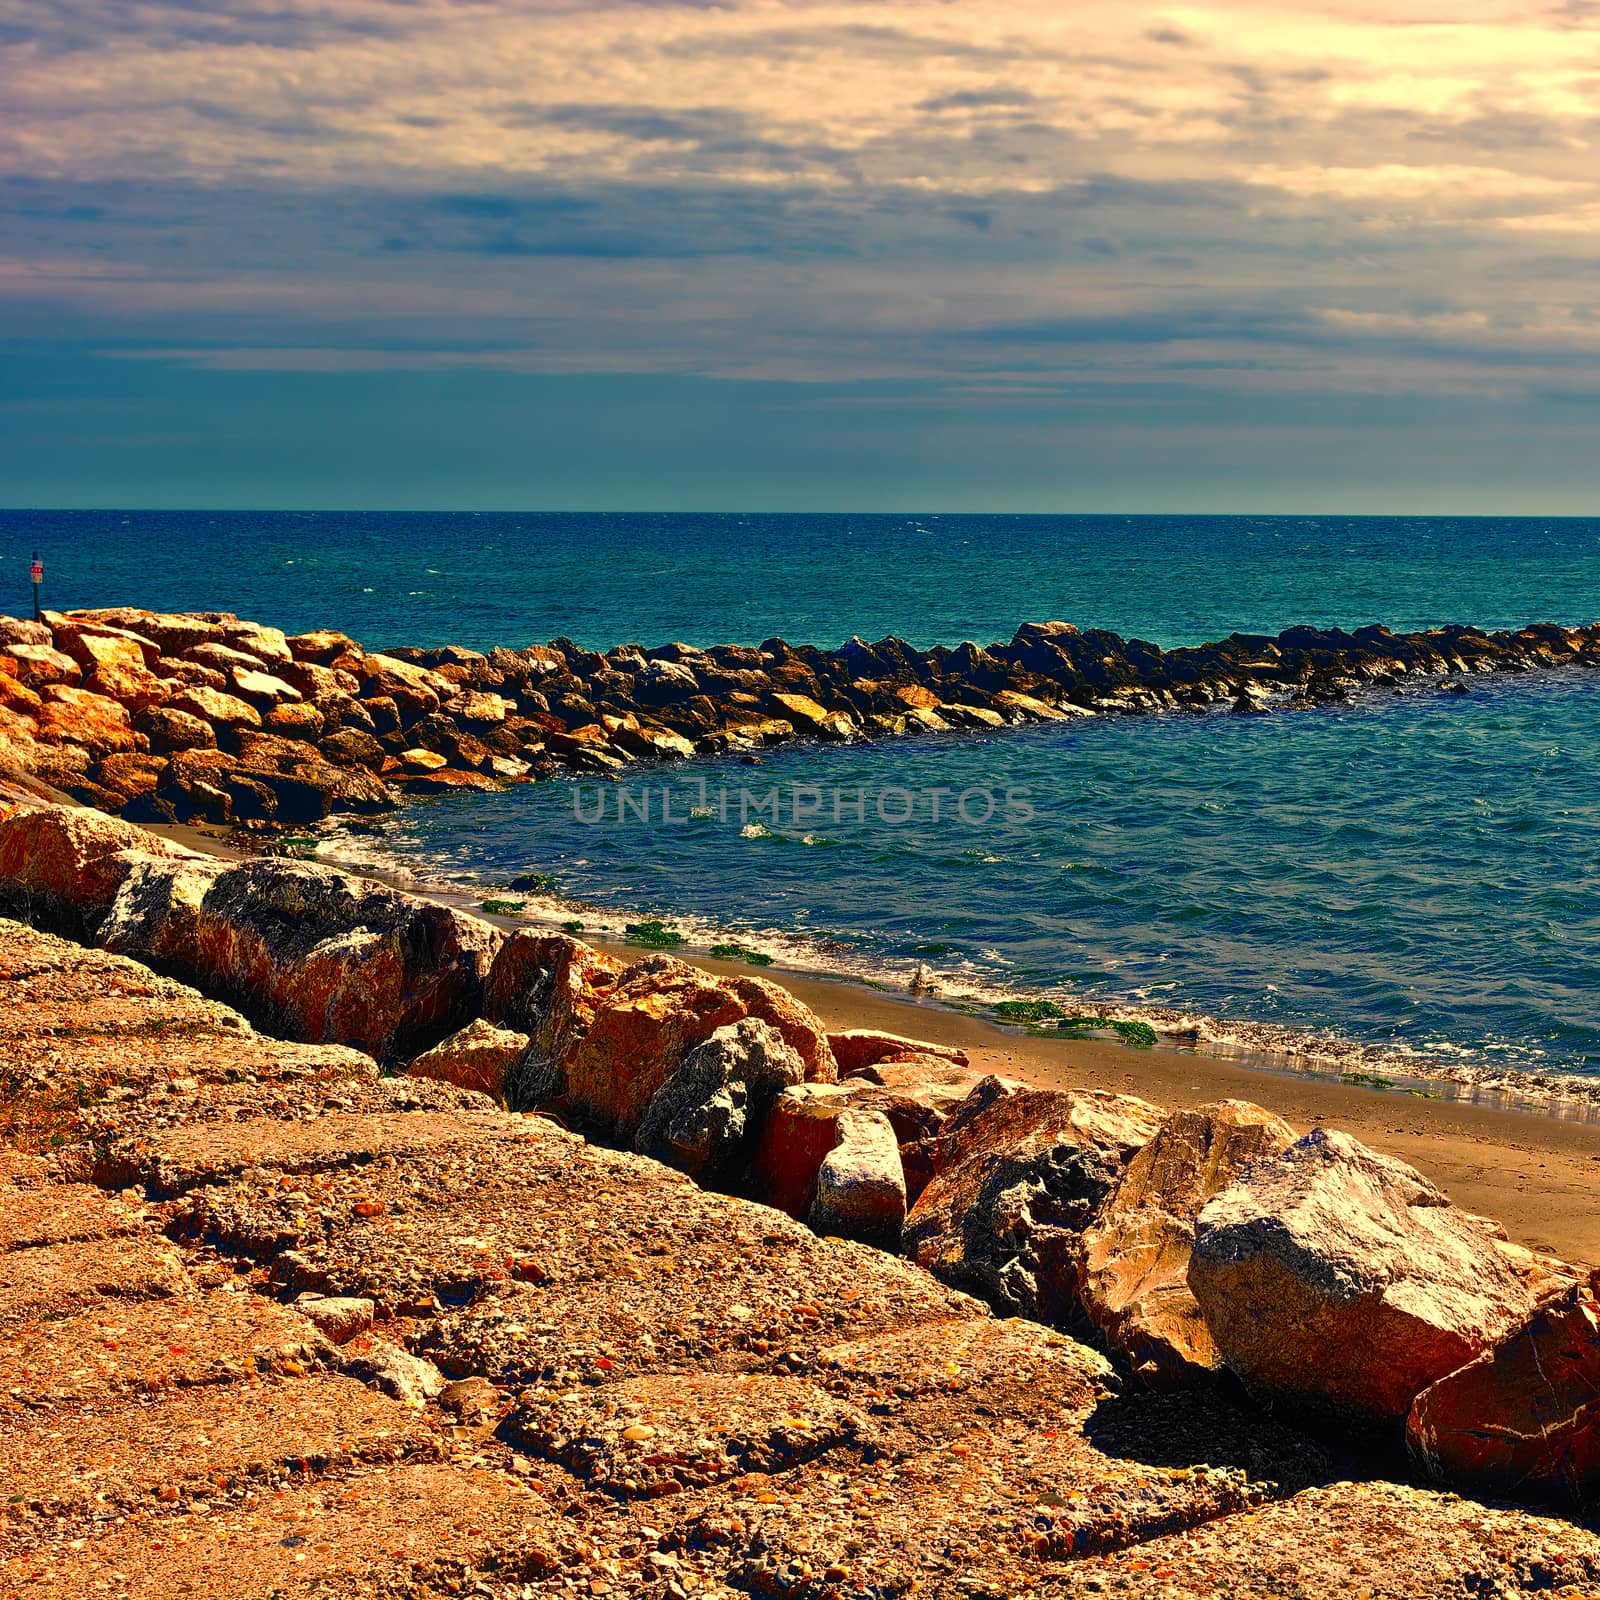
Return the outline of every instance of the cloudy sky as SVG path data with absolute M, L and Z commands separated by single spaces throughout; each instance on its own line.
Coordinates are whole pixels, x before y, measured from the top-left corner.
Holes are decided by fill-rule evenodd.
M 666 3 L 650 0 L 0 0 L 0 504 L 1591 512 L 1600 508 L 1600 0 L 1279 0 L 1199 6 L 1030 0 Z

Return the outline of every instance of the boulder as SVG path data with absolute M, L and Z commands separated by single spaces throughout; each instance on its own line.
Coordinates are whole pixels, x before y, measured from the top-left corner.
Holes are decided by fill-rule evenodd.
M 146 668 L 156 665 L 161 651 L 153 641 L 132 631 L 103 624 L 56 616 L 51 625 L 56 648 L 71 656 L 88 673 L 105 666 L 119 665 Z
M 102 947 L 143 961 L 237 1006 L 267 1030 L 297 1041 L 348 1043 L 384 1060 L 413 1058 L 478 1014 L 489 964 L 503 936 L 488 924 L 450 908 L 311 863 L 265 858 L 204 872 L 187 862 L 178 872 L 150 862 L 134 870 L 123 883 L 99 933 Z
M 234 694 L 263 711 L 268 711 L 279 705 L 299 703 L 303 698 L 300 691 L 284 680 L 262 670 L 236 668 L 228 674 Z
M 200 615 L 154 613 L 131 607 L 118 607 L 75 611 L 68 614 L 68 620 L 83 623 L 97 623 L 108 628 L 125 630 L 151 642 L 164 655 L 177 655 L 208 641 L 220 640 L 223 635 L 219 623 Z
M 1580 1505 L 1591 1504 L 1600 1485 L 1600 1308 L 1588 1286 L 1575 1285 L 1542 1306 L 1497 1346 L 1420 1392 L 1407 1417 L 1407 1443 L 1414 1456 L 1433 1477 L 1481 1492 L 1556 1498 Z
M 387 754 L 371 734 L 358 727 L 341 727 L 318 740 L 318 751 L 332 764 L 346 766 L 360 766 L 375 772 L 383 766 Z
M 717 1185 L 729 1184 L 745 1172 L 756 1133 L 764 1126 L 774 1101 L 786 1087 L 803 1082 L 804 1062 L 772 1025 L 753 1016 L 716 1030 L 705 1042 L 693 1049 L 650 1100 L 633 1141 L 635 1150 L 683 1170 L 700 1182 Z
M 183 711 L 219 729 L 258 728 L 262 725 L 260 715 L 255 708 L 237 697 L 217 689 L 191 684 L 172 696 L 168 703 L 171 709 Z
M 894 1127 L 899 1143 L 909 1202 L 916 1202 L 935 1174 L 940 1137 L 951 1114 L 962 1104 L 983 1075 L 945 1056 L 917 1053 L 892 1057 L 861 1069 L 856 1076 L 844 1081 L 855 1090 L 854 1103 L 862 1108 L 882 1112 Z
M 6 914 L 76 938 L 92 937 L 135 863 L 146 858 L 188 859 L 193 853 L 132 825 L 94 811 L 60 806 L 18 810 L 0 819 L 0 907 Z
M 854 1098 L 864 1084 L 802 1084 L 787 1089 L 776 1099 L 761 1131 L 758 1150 L 753 1165 L 753 1190 L 762 1201 L 798 1220 L 806 1220 L 815 1202 L 819 1169 L 838 1141 L 836 1126 L 839 1117 L 856 1102 Z
M 345 634 L 332 630 L 318 630 L 291 637 L 286 642 L 295 660 L 325 666 L 346 660 L 359 660 L 362 654 L 360 647 Z
M 263 730 L 284 739 L 311 742 L 320 741 L 326 722 L 321 711 L 314 706 L 301 703 L 286 703 L 272 707 L 263 717 Z
M 217 742 L 215 732 L 210 723 L 189 712 L 169 706 L 158 706 L 142 713 L 135 719 L 134 728 L 148 739 L 152 754 L 165 755 L 184 750 L 215 748 Z
M 807 1221 L 822 1235 L 847 1237 L 889 1249 L 897 1249 L 906 1215 L 906 1187 L 896 1132 L 885 1115 L 871 1111 L 846 1111 L 834 1121 L 835 1143 L 818 1168 L 815 1197 Z
M 137 713 L 165 702 L 172 687 L 138 662 L 107 662 L 99 665 L 85 677 L 82 685 L 86 690 L 116 701 L 131 712 Z
M 36 689 L 52 684 L 64 683 L 78 684 L 82 677 L 82 669 L 75 660 L 46 641 L 42 643 L 8 643 L 4 648 L 4 655 L 12 665 L 12 673 L 21 683 Z
M 710 1037 L 719 1028 L 750 1015 L 769 1022 L 800 1056 L 808 1079 L 832 1079 L 835 1070 L 821 1022 L 786 991 L 764 980 L 747 977 L 717 978 L 670 956 L 656 954 L 633 964 L 618 976 L 616 986 L 595 1014 L 587 1033 L 565 1063 L 566 1092 L 575 1110 L 615 1136 L 631 1143 L 649 1102 L 692 1047 Z
M 362 681 L 362 699 L 382 698 L 393 704 L 403 725 L 407 725 L 438 710 L 442 699 L 454 693 L 455 685 L 428 670 L 390 656 L 374 653 L 362 658 L 359 671 Z
M 1481 1221 L 1453 1207 L 1445 1195 L 1404 1162 L 1371 1151 L 1346 1134 L 1318 1129 L 1273 1158 L 1257 1161 L 1199 1213 L 1188 1283 L 1225 1364 L 1263 1401 L 1363 1425 L 1398 1427 L 1419 1392 L 1497 1344 L 1531 1310 L 1528 1280 Z
M 167 763 L 164 757 L 123 751 L 103 757 L 93 768 L 94 781 L 124 803 L 155 791 L 161 780 Z
M 966 1052 L 956 1047 L 920 1041 L 891 1033 L 868 1029 L 851 1029 L 828 1033 L 828 1040 L 841 1078 L 857 1074 L 881 1062 L 895 1060 L 910 1056 L 941 1057 L 963 1068 L 970 1059 Z
M 1082 1237 L 1079 1273 L 1083 1308 L 1112 1348 L 1126 1357 L 1137 1377 L 1154 1386 L 1171 1386 L 1203 1378 L 1219 1369 L 1222 1360 L 1187 1283 L 1196 1216 L 1208 1200 L 1231 1184 L 1252 1159 L 1280 1153 L 1294 1141 L 1294 1129 L 1273 1114 L 1246 1102 L 1230 1100 L 1173 1113 L 1131 1162 L 1119 1186 Z
M 938 1141 L 935 1175 L 908 1214 L 903 1237 L 906 1254 L 951 1285 L 990 1300 L 1005 1312 L 1062 1324 L 1082 1315 L 1078 1307 L 1079 1237 L 1118 1183 L 1135 1153 L 1158 1131 L 1161 1113 L 1144 1101 L 1103 1091 L 1051 1091 L 990 1077 L 981 1081 L 951 1115 Z
M 0 616 L 0 650 L 8 649 L 11 645 L 50 646 L 52 639 L 50 629 L 44 622 L 7 616 Z
M 499 1028 L 482 1018 L 477 1018 L 413 1060 L 407 1070 L 409 1075 L 435 1079 L 487 1094 L 498 1100 L 504 1100 L 506 1080 L 530 1044 L 527 1034 Z
M 117 701 L 84 689 L 58 683 L 47 686 L 41 691 L 42 706 L 37 718 L 40 742 L 76 744 L 97 754 L 136 750 L 138 746 L 127 710 Z
M 223 641 L 229 646 L 248 655 L 273 670 L 291 664 L 294 658 L 285 635 L 281 630 L 233 617 L 222 617 L 220 623 Z
M 343 1296 L 324 1296 L 310 1291 L 299 1295 L 295 1302 L 295 1309 L 309 1321 L 323 1337 L 336 1346 L 345 1345 L 371 1328 L 375 1314 L 375 1303 L 368 1298 Z
M 506 1082 L 505 1097 L 510 1108 L 521 1111 L 565 1099 L 564 1064 L 588 1030 L 599 1007 L 608 998 L 624 966 L 620 960 L 563 934 L 518 930 L 505 939 L 497 951 L 484 985 L 483 1014 L 489 1021 L 525 1033 L 531 1041 L 515 1080 Z

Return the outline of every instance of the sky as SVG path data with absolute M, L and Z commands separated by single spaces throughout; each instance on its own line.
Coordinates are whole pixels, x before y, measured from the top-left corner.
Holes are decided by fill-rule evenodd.
M 1594 513 L 1600 494 L 1600 0 L 1277 0 L 1197 6 L 1031 0 L 666 3 L 646 0 L 0 0 L 0 504 L 263 507 Z

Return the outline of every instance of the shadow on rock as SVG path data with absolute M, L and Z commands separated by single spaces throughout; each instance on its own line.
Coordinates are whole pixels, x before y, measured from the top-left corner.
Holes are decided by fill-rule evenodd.
M 1220 1386 L 1184 1392 L 1132 1392 L 1103 1400 L 1085 1421 L 1085 1437 L 1101 1453 L 1162 1468 L 1231 1467 L 1243 1470 L 1254 1480 L 1271 1481 L 1287 1494 L 1350 1475 L 1352 1463 L 1339 1460 L 1323 1444 L 1282 1424 Z

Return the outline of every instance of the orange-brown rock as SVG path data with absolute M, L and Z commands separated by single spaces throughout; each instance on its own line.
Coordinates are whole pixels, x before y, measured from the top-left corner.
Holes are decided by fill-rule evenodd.
M 626 963 L 565 934 L 520 930 L 507 937 L 496 954 L 485 983 L 484 1016 L 492 1022 L 528 1033 L 534 1047 L 549 1057 L 564 1056 L 586 1032 L 598 1007 L 609 997 Z
M 308 1042 L 349 1043 L 382 1059 L 414 1056 L 470 1020 L 480 1009 L 484 977 L 502 935 L 488 924 L 450 908 L 312 864 L 285 860 L 257 860 L 230 866 L 193 859 L 176 863 L 142 862 L 128 875 L 100 932 L 103 947 L 146 961 L 234 1004 L 281 1036 Z
M 768 1204 L 800 1221 L 808 1217 L 816 1197 L 818 1171 L 837 1141 L 836 1125 L 840 1115 L 853 1104 L 856 1090 L 852 1085 L 803 1084 L 786 1089 L 775 1101 L 763 1126 L 752 1172 L 754 1193 Z
M 324 715 L 315 706 L 302 703 L 286 703 L 273 706 L 263 717 L 263 729 L 282 738 L 314 742 L 321 738 L 325 727 Z
M 1527 1278 L 1479 1220 L 1452 1207 L 1445 1195 L 1405 1163 L 1369 1150 L 1347 1134 L 1318 1129 L 1276 1157 L 1258 1160 L 1199 1213 L 1188 1282 L 1225 1363 L 1263 1401 L 1365 1425 L 1399 1428 L 1419 1392 L 1498 1343 L 1531 1310 Z
M 982 1080 L 950 1117 L 939 1139 L 935 1175 L 908 1215 L 903 1238 L 907 1254 L 950 1284 L 990 1300 L 1007 1311 L 1061 1324 L 1078 1315 L 1079 1237 L 1122 1177 L 1132 1157 L 1158 1130 L 1161 1112 L 1140 1099 L 1108 1093 L 1033 1089 L 993 1077 Z
M 0 902 L 9 914 L 81 937 L 94 931 L 111 905 L 134 862 L 149 857 L 188 859 L 192 853 L 133 826 L 91 810 L 56 806 L 19 809 L 0 819 Z
M 117 753 L 102 758 L 93 769 L 94 781 L 125 802 L 154 791 L 160 782 L 167 764 L 165 757 L 138 753 Z
M 219 640 L 223 637 L 220 625 L 199 614 L 171 614 L 149 612 L 131 606 L 73 611 L 66 620 L 76 623 L 97 623 L 107 628 L 126 631 L 151 642 L 163 655 L 176 655 L 208 640 Z
M 52 613 L 48 615 L 56 648 L 73 657 L 87 673 L 107 665 L 153 666 L 159 659 L 161 651 L 153 641 L 130 630 L 80 619 L 70 618 Z
M 135 730 L 147 736 L 152 754 L 167 755 L 182 750 L 215 748 L 216 733 L 209 723 L 190 713 L 167 706 L 159 706 L 147 711 L 134 720 Z
M 48 743 L 71 743 L 100 754 L 139 748 L 127 710 L 118 702 L 84 689 L 58 683 L 47 686 L 41 692 L 42 707 L 37 717 L 40 741 Z
M 171 691 L 171 685 L 137 662 L 116 661 L 99 663 L 82 682 L 85 689 L 118 702 L 131 712 L 137 713 L 163 703 Z
M 360 658 L 361 648 L 344 633 L 333 630 L 317 630 L 290 637 L 286 642 L 295 660 L 329 667 L 342 657 Z
M 1600 1487 L 1600 1308 L 1588 1286 L 1575 1286 L 1541 1307 L 1497 1346 L 1420 1392 L 1407 1418 L 1407 1442 L 1413 1454 L 1435 1478 L 1484 1492 L 1558 1498 L 1580 1504 L 1591 1503 Z
M 43 703 L 37 693 L 12 675 L 0 671 L 0 708 L 35 721 Z M 0 664 L 4 664 L 7 658 L 0 656 Z
M 773 983 L 749 977 L 716 978 L 668 955 L 654 955 L 639 961 L 619 975 L 616 988 L 597 1011 L 588 1032 L 565 1063 L 565 1091 L 576 1110 L 621 1138 L 631 1140 L 651 1099 L 680 1064 L 686 1052 L 722 1027 L 751 1015 L 771 1024 L 801 1057 L 809 1080 L 830 1081 L 836 1074 L 823 1025 L 803 1004 Z
M 498 1100 L 504 1100 L 507 1078 L 531 1042 L 526 1034 L 497 1027 L 479 1017 L 413 1060 L 407 1070 L 411 1076 L 427 1077 L 487 1094 Z
M 1222 1361 L 1187 1282 L 1195 1218 L 1208 1200 L 1227 1187 L 1251 1160 L 1287 1149 L 1295 1132 L 1276 1115 L 1245 1102 L 1231 1100 L 1173 1113 L 1133 1159 L 1116 1190 L 1081 1238 L 1081 1301 L 1091 1321 L 1145 1383 L 1165 1386 L 1199 1379 L 1219 1369 Z
M 187 687 L 171 697 L 168 703 L 172 709 L 182 711 L 206 722 L 217 729 L 258 728 L 262 725 L 260 714 L 254 707 L 238 697 L 213 688 L 196 685 Z
M 18 643 L 6 645 L 4 653 L 11 666 L 10 675 L 25 685 L 38 689 L 50 684 L 63 683 L 78 684 L 82 677 L 82 669 L 74 659 L 49 644 Z
M 897 1060 L 910 1056 L 939 1057 L 963 1067 L 970 1061 L 967 1053 L 957 1047 L 932 1043 L 873 1029 L 849 1029 L 829 1033 L 828 1038 L 841 1078 L 857 1074 L 881 1062 Z
M 361 658 L 362 698 L 383 698 L 393 702 L 405 726 L 437 710 L 442 699 L 454 693 L 455 686 L 427 670 L 390 656 L 374 653 Z

